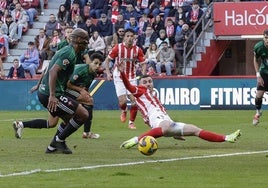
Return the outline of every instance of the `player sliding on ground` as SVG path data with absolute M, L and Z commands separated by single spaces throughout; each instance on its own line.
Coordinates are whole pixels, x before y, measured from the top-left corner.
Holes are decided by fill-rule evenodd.
M 170 118 L 165 109 L 155 94 L 153 90 L 153 81 L 151 77 L 147 75 L 141 76 L 138 86 L 131 85 L 123 71 L 124 69 L 123 65 L 117 67 L 120 69 L 122 79 L 127 89 L 133 94 L 135 98 L 140 111 L 146 124 L 148 124 L 152 129 L 140 135 L 132 138 L 126 141 L 121 144 L 120 148 L 124 148 L 128 149 L 138 144 L 138 142 L 142 137 L 147 136 L 152 136 L 156 138 L 164 136 L 167 137 L 173 137 L 177 139 L 184 139 L 183 136 L 196 136 L 202 139 L 212 142 L 225 142 L 225 141 L 233 143 L 241 136 L 240 130 L 238 130 L 233 133 L 228 135 L 224 135 L 204 130 L 194 125 L 180 122 L 175 122 Z

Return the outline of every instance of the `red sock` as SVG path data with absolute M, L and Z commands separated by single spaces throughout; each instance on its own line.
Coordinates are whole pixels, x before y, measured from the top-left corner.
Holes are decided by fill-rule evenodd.
M 119 104 L 120 109 L 126 111 L 127 107 L 127 104 L 125 103 L 121 105 Z
M 135 121 L 137 114 L 138 109 L 136 105 L 132 106 L 131 105 L 130 112 L 130 119 L 129 120 L 133 122 Z
M 163 135 L 162 128 L 160 127 L 156 127 L 158 128 L 154 128 L 142 134 L 138 137 L 138 139 L 139 141 L 142 137 L 147 136 L 151 136 L 155 138 L 162 137 Z
M 223 135 L 211 132 L 205 130 L 201 130 L 199 134 L 199 137 L 205 140 L 212 142 L 224 142 L 225 140 L 225 135 Z

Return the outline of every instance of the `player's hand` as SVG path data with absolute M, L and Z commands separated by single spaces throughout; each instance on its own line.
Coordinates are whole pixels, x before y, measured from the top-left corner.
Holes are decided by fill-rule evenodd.
M 262 78 L 263 77 L 258 76 L 260 77 L 257 77 L 257 84 L 260 86 L 264 86 L 264 82 Z
M 113 79 L 112 76 L 111 72 L 109 70 L 106 74 L 107 76 L 107 80 L 110 81 Z
M 50 112 L 55 112 L 57 109 L 58 99 L 54 96 L 49 96 L 48 106 L 47 107 Z
M 79 100 L 80 102 L 83 101 L 88 101 L 90 96 L 88 92 L 84 89 L 83 88 L 80 92 L 80 96 L 76 99 Z
M 90 96 L 86 99 L 88 100 L 78 101 L 79 102 L 83 104 L 90 105 L 94 105 L 94 101 L 93 97 L 89 95 Z
M 32 93 L 38 90 L 38 85 L 33 86 L 30 90 L 30 93 Z

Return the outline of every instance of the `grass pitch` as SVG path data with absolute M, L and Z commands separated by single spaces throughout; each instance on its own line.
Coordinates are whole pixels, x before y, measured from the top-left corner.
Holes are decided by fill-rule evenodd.
M 86 140 L 81 138 L 83 128 L 82 127 L 73 135 L 67 139 L 67 144 L 73 151 L 72 155 L 56 154 L 44 154 L 45 150 L 57 129 L 24 129 L 23 139 L 15 139 L 12 124 L 13 120 L 29 120 L 35 118 L 47 118 L 47 111 L 0 111 L 0 187 L 5 188 L 58 187 L 74 187 L 81 188 L 85 187 L 100 188 L 156 188 L 160 187 L 169 188 L 177 187 L 196 188 L 209 188 L 248 187 L 261 188 L 268 187 L 267 175 L 268 171 L 268 129 L 268 113 L 264 112 L 259 125 L 254 127 L 251 123 L 255 111 L 216 111 L 169 111 L 170 116 L 175 120 L 195 124 L 202 128 L 224 134 L 228 134 L 238 129 L 242 130 L 242 135 L 238 143 L 213 143 L 202 140 L 196 137 L 186 137 L 186 141 L 179 141 L 172 138 L 158 138 L 159 150 L 153 155 L 148 157 L 141 154 L 136 147 L 127 150 L 118 148 L 122 142 L 147 130 L 139 114 L 136 122 L 137 130 L 131 130 L 127 128 L 127 123 L 121 123 L 119 119 L 120 111 L 95 111 L 92 131 L 100 134 L 101 138 Z

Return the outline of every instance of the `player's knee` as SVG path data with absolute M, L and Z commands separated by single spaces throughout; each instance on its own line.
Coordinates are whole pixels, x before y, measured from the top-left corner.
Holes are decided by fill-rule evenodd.
M 185 124 L 180 122 L 172 122 L 165 130 L 164 128 L 163 134 L 164 132 L 164 136 L 170 137 L 171 136 L 183 136 L 183 129 Z
M 86 108 L 85 108 L 81 105 L 79 105 L 76 111 L 76 114 L 79 120 L 80 121 L 84 122 L 88 119 L 89 115 L 89 114 Z

